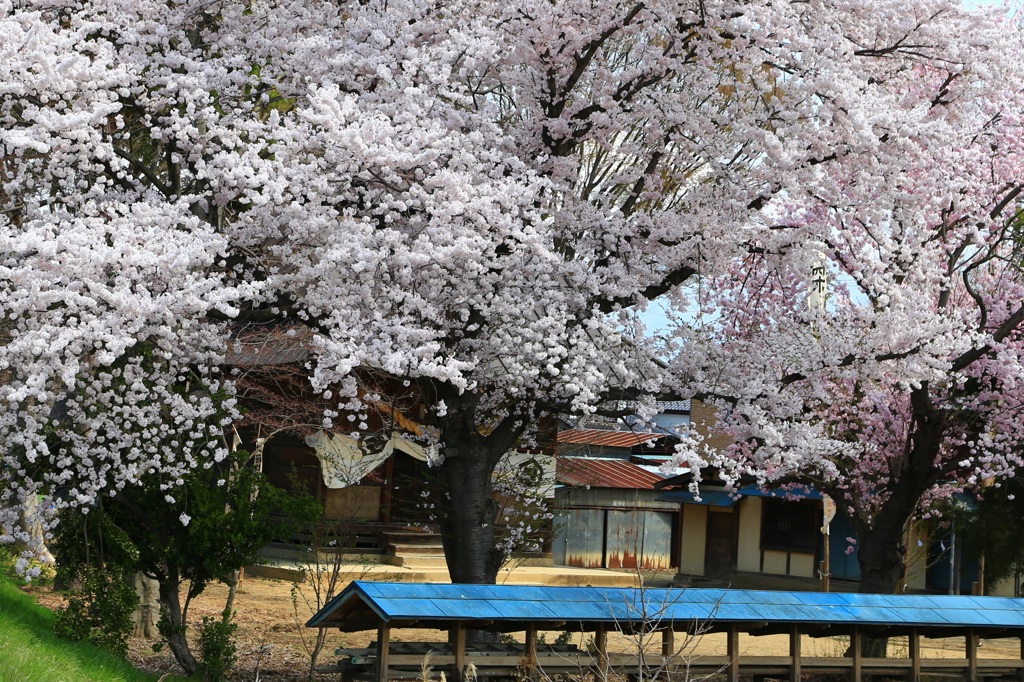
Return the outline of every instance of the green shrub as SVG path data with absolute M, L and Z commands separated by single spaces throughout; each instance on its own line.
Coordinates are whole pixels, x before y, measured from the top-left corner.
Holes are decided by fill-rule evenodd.
M 139 601 L 134 589 L 118 571 L 111 572 L 100 569 L 89 568 L 79 572 L 80 587 L 67 595 L 67 605 L 56 610 L 54 628 L 58 636 L 74 641 L 86 641 L 122 657 L 127 654 L 127 641 L 133 629 L 132 614 Z
M 237 661 L 236 647 L 233 637 L 238 625 L 231 620 L 233 614 L 226 611 L 221 619 L 203 617 L 199 630 L 199 659 L 197 671 L 205 682 L 225 682 L 227 674 L 233 667 Z

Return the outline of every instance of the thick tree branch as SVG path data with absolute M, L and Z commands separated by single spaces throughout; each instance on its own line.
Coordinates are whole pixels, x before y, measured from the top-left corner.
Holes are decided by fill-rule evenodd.
M 141 174 L 149 183 L 166 197 L 170 198 L 174 195 L 170 188 L 160 180 L 152 170 L 138 159 L 122 149 L 114 147 L 114 151 L 117 156 L 127 161 L 135 171 Z
M 618 309 L 629 307 L 645 300 L 652 301 L 684 283 L 698 273 L 697 269 L 690 266 L 681 266 L 666 274 L 659 282 L 650 285 L 633 295 L 608 298 L 599 298 L 594 301 L 594 305 L 603 313 L 610 313 Z
M 992 335 L 993 341 L 997 343 L 1002 341 L 1024 324 L 1024 303 L 1018 309 L 1001 324 Z M 956 372 L 962 371 L 978 360 L 992 352 L 992 344 L 986 344 L 962 354 L 951 363 L 951 371 Z

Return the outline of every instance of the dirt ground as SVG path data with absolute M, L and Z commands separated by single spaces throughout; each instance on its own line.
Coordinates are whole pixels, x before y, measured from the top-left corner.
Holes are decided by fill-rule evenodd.
M 312 603 L 313 595 L 307 587 L 290 582 L 246 577 L 240 585 L 236 599 L 237 642 L 239 658 L 232 678 L 233 682 L 294 682 L 305 680 L 309 666 L 309 654 L 316 632 L 303 626 L 315 610 Z M 168 650 L 153 652 L 153 641 L 131 639 L 129 657 L 138 668 L 155 673 L 180 672 Z M 189 612 L 190 629 L 205 616 L 218 616 L 224 607 L 227 591 L 226 585 L 215 584 L 193 602 Z M 334 662 L 334 649 L 339 647 L 356 648 L 368 646 L 376 637 L 376 632 L 343 633 L 330 631 L 318 664 L 327 665 Z M 761 637 L 741 636 L 740 648 L 746 655 L 785 655 L 788 651 L 788 638 L 783 635 Z M 925 657 L 964 658 L 964 638 L 950 638 L 939 640 L 922 639 L 922 652 Z M 840 638 L 804 638 L 802 644 L 804 656 L 841 656 L 847 644 Z M 726 650 L 725 633 L 705 635 L 685 643 L 677 639 L 677 643 L 695 654 L 724 655 Z M 1019 658 L 1021 645 L 1016 638 L 983 641 L 979 653 L 983 658 Z M 444 641 L 445 635 L 438 630 L 394 630 L 393 639 L 397 641 Z M 36 587 L 30 590 L 40 603 L 52 608 L 60 604 L 61 598 L 50 590 Z M 635 642 L 609 634 L 609 652 L 635 650 Z M 894 638 L 890 643 L 890 656 L 907 656 L 907 639 Z M 573 641 L 584 646 L 589 635 L 576 634 Z M 339 676 L 319 675 L 316 680 L 338 680 Z M 546 633 L 546 641 L 555 641 L 557 633 Z

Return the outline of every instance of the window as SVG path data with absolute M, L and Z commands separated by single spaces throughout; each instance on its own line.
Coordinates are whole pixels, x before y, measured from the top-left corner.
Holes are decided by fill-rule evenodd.
M 801 501 L 790 501 L 779 499 L 763 499 L 762 520 L 761 549 L 814 553 L 817 549 L 819 528 L 819 513 L 816 503 Z

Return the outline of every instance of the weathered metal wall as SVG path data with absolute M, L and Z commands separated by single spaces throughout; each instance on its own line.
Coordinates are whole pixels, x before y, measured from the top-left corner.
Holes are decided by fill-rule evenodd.
M 589 507 L 594 508 L 631 510 L 638 509 L 664 510 L 671 512 L 677 512 L 679 508 L 679 502 L 658 501 L 656 498 L 663 492 L 652 490 L 623 490 L 600 488 L 562 488 L 555 491 L 556 506 L 564 509 Z
M 644 511 L 609 510 L 607 514 L 606 549 L 605 564 L 607 568 L 630 568 L 653 569 L 669 568 L 671 560 L 672 514 L 664 512 Z
M 606 514 L 606 568 L 637 568 L 642 550 L 641 537 L 643 518 L 643 512 L 637 512 L 618 510 L 609 510 Z
M 572 509 L 562 511 L 556 519 L 555 536 L 552 552 L 553 564 L 587 568 L 633 568 L 652 569 L 670 567 L 673 514 L 668 512 L 637 510 Z
M 563 511 L 555 519 L 555 538 L 552 548 L 552 560 L 555 565 L 572 566 L 586 568 L 603 568 L 604 511 L 599 509 L 577 509 Z
M 645 515 L 643 538 L 643 562 L 641 567 L 647 569 L 668 569 L 672 564 L 672 532 L 674 523 L 678 518 L 678 512 L 674 511 L 670 513 L 647 511 Z

